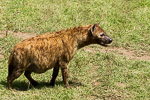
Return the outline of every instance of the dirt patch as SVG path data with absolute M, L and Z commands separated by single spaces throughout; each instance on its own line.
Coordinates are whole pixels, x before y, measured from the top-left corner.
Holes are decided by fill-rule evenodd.
M 111 47 L 101 47 L 103 48 L 99 47 L 94 48 L 96 47 L 92 48 L 93 47 L 87 47 L 83 49 L 85 50 L 85 51 L 93 53 L 96 52 L 111 53 L 121 55 L 126 57 L 130 59 L 133 59 L 146 61 L 150 61 L 150 56 L 146 55 L 146 53 L 142 51 L 139 52 L 143 52 L 141 54 L 137 55 L 137 53 L 135 51 L 127 50 L 123 48 Z
M 4 57 L 1 53 L 0 55 L 0 59 L 4 58 Z
M 128 58 L 133 59 L 141 60 L 150 61 L 150 56 L 146 55 L 147 54 L 143 52 L 142 54 L 137 54 L 135 51 L 127 50 L 123 48 L 103 48 L 102 51 L 103 52 L 107 53 L 105 52 L 111 52 L 116 53 L 120 55 L 122 55 Z
M 92 84 L 95 86 L 99 86 L 101 83 L 97 81 L 94 81 Z
M 97 96 L 91 95 L 93 96 L 89 96 L 90 100 L 104 100 L 102 99 L 101 99 Z
M 7 34 L 7 36 L 12 35 L 18 38 L 26 39 L 29 38 L 36 36 L 36 33 L 30 33 L 16 32 L 8 31 Z M 0 38 L 2 38 L 6 36 L 6 31 L 0 31 Z
M 0 38 L 2 38 L 6 36 L 6 32 L 0 31 Z
M 121 91 L 114 89 L 109 89 L 111 90 L 106 90 L 106 94 L 104 96 L 106 100 L 123 100 L 130 97 L 129 96 L 129 95 L 125 93 L 124 93 Z
M 116 82 L 116 86 L 120 87 L 121 88 L 125 88 L 129 85 L 127 84 L 118 82 L 117 84 Z

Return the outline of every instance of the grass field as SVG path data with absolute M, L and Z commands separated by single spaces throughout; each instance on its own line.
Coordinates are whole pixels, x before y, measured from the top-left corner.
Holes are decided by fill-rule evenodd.
M 7 90 L 7 86 L 6 79 L 7 75 L 8 57 L 12 47 L 22 39 L 16 36 L 8 35 L 9 36 L 0 38 L 0 59 L 0 99 L 12 99 L 10 100 L 23 99 L 27 100 L 36 99 L 63 100 L 150 100 L 150 60 L 145 60 L 131 59 L 120 54 L 120 55 L 110 52 L 104 53 L 99 50 L 103 47 L 95 45 L 89 46 L 85 49 L 82 49 L 77 52 L 73 59 L 69 64 L 69 82 L 71 86 L 71 89 L 66 89 L 62 81 L 61 74 L 60 72 L 56 82 L 56 86 L 53 88 L 46 85 L 51 78 L 52 70 L 47 71 L 46 73 L 40 74 L 33 74 L 34 79 L 38 80 L 41 84 L 36 88 L 32 87 L 27 80 L 24 75 L 23 75 L 13 82 L 13 86 L 15 91 L 11 91 Z M 52 0 L 0 0 L 0 31 L 5 31 L 7 30 L 17 32 L 21 32 L 42 34 L 44 32 L 58 31 L 59 30 L 77 26 L 96 23 L 100 23 L 100 24 L 109 36 L 113 38 L 113 42 L 110 46 L 110 48 L 123 48 L 127 50 L 133 51 L 139 56 L 145 55 L 150 56 L 150 0 L 58 0 L 60 1 Z M 88 52 L 87 48 L 93 48 L 94 52 Z

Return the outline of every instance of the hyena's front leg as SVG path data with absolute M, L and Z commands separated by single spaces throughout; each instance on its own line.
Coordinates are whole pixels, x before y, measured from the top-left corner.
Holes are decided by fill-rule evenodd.
M 55 85 L 55 81 L 57 76 L 58 76 L 59 70 L 59 65 L 56 65 L 53 70 L 52 78 L 50 82 L 50 85 L 53 86 Z
M 67 63 L 63 62 L 61 64 L 61 68 L 62 76 L 64 83 L 67 89 L 68 88 L 70 87 L 68 81 L 68 72 Z

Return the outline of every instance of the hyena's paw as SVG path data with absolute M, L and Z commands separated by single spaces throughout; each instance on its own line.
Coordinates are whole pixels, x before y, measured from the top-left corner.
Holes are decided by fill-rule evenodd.
M 31 83 L 34 87 L 38 86 L 39 83 L 35 81 L 31 82 Z
M 54 87 L 55 85 L 55 83 L 51 81 L 49 84 L 50 86 Z

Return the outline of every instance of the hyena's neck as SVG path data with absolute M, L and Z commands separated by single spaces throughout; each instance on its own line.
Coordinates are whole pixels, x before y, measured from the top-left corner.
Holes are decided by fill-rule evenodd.
M 77 48 L 79 49 L 90 44 L 91 44 L 92 40 L 91 42 L 90 35 L 90 29 L 91 25 L 82 27 L 75 28 L 73 29 L 73 33 L 75 34 L 72 35 L 75 40 L 77 44 Z

